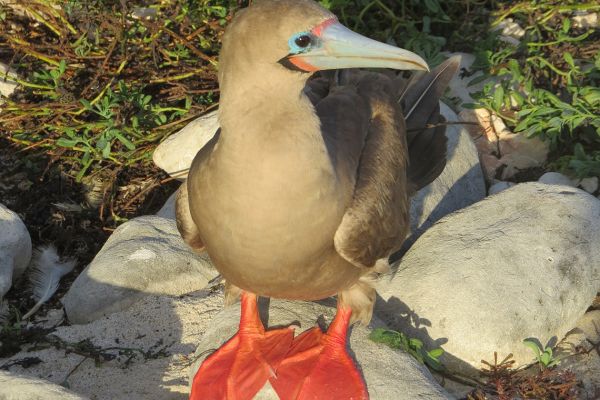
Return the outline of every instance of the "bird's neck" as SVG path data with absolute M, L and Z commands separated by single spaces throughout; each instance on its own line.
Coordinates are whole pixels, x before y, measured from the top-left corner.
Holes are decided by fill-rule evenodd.
M 224 140 L 256 141 L 271 140 L 285 135 L 306 134 L 306 130 L 318 130 L 319 124 L 314 108 L 304 92 L 306 77 L 299 73 L 295 74 L 277 72 L 257 71 L 252 71 L 239 76 L 228 77 L 226 82 L 222 82 L 219 118 L 222 129 L 222 136 Z

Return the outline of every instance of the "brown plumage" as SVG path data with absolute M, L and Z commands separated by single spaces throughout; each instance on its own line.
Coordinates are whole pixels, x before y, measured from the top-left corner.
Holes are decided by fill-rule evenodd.
M 234 294 L 240 289 L 263 296 L 292 299 L 315 300 L 339 294 L 339 301 L 352 308 L 354 318 L 367 322 L 370 318 L 375 297 L 371 279 L 387 266 L 387 257 L 400 247 L 408 231 L 409 196 L 438 176 L 445 164 L 446 139 L 442 128 L 423 129 L 425 125 L 440 122 L 438 100 L 458 66 L 457 60 L 450 60 L 434 71 L 410 83 L 389 74 L 346 70 L 308 80 L 312 74 L 284 67 L 280 62 L 289 52 L 288 38 L 295 33 L 309 30 L 334 16 L 311 1 L 264 0 L 244 11 L 227 28 L 220 57 L 220 131 L 197 155 L 177 199 L 177 225 L 184 239 L 195 251 L 206 251 Z

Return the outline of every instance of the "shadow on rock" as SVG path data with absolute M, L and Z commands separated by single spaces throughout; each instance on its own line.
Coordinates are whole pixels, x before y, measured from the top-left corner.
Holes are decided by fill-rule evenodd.
M 424 316 L 418 314 L 398 298 L 392 296 L 387 301 L 378 295 L 377 297 L 374 314 L 383 320 L 392 329 L 403 333 L 411 338 L 417 338 L 423 342 L 424 346 L 427 350 L 443 347 L 448 343 L 448 337 L 433 337 L 429 334 L 429 330 L 432 326 L 432 322 Z M 467 376 L 478 376 L 479 370 L 450 353 L 445 351 L 440 358 L 441 363 L 452 370 Z

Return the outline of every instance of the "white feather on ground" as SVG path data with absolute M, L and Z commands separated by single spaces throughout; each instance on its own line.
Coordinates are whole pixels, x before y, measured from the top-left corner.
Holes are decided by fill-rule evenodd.
M 61 261 L 54 246 L 50 245 L 48 246 L 36 249 L 32 261 L 31 271 L 29 276 L 32 290 L 32 297 L 38 302 L 21 319 L 27 319 L 32 315 L 46 302 L 51 298 L 58 288 L 59 282 L 62 277 L 72 271 L 77 261 L 69 259 Z

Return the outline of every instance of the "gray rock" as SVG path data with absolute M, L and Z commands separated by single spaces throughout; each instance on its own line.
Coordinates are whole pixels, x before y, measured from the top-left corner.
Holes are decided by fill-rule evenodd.
M 595 193 L 598 189 L 599 185 L 599 181 L 598 177 L 591 177 L 582 179 L 578 182 L 578 186 L 582 188 L 584 190 L 589 193 Z
M 369 329 L 355 325 L 350 333 L 350 353 L 354 355 L 366 381 L 371 400 L 452 399 L 435 381 L 427 369 L 406 353 L 394 350 L 384 345 L 375 343 L 368 339 Z M 297 332 L 303 331 L 313 326 L 322 314 L 329 324 L 335 312 L 334 307 L 308 302 L 275 300 L 271 299 L 268 309 L 269 326 L 286 326 L 293 323 L 302 327 Z M 240 312 L 239 304 L 225 309 L 215 316 L 210 327 L 203 336 L 196 351 L 196 356 L 200 357 L 190 371 L 190 383 L 200 364 L 212 349 L 216 349 L 233 335 L 237 330 Z M 279 398 L 268 384 L 259 393 L 255 398 L 263 400 L 274 400 Z M 372 326 L 385 326 L 375 317 Z M 264 303 L 261 311 L 267 311 Z
M 126 309 L 146 294 L 158 294 L 179 295 L 203 288 L 209 280 L 216 276 L 217 272 L 212 266 L 208 257 L 194 254 L 183 241 L 173 220 L 154 216 L 144 216 L 132 220 L 120 226 L 111 236 L 89 266 L 79 275 L 62 301 L 70 321 L 74 323 L 87 323 L 108 314 Z
M 512 182 L 499 181 L 495 181 L 490 187 L 488 191 L 488 195 L 493 195 L 510 188 L 516 185 Z
M 153 156 L 154 163 L 173 177 L 181 180 L 185 180 L 187 176 L 188 170 L 196 154 L 214 135 L 219 128 L 219 124 L 217 116 L 217 110 L 196 119 L 186 126 L 180 131 L 170 136 L 159 145 L 155 150 Z
M 578 398 L 588 400 L 595 400 L 600 398 L 600 353 L 599 349 L 600 343 L 600 310 L 595 310 L 587 313 L 578 321 L 575 327 L 559 345 L 555 352 L 555 357 L 561 361 L 558 368 L 573 372 L 581 383 L 581 390 Z
M 0 205 L 0 301 L 12 285 L 15 279 L 22 275 L 30 261 L 32 253 L 32 248 L 31 239 L 27 229 L 18 215 L 1 204 Z
M 588 193 L 574 188 L 533 183 L 518 185 L 444 218 L 426 232 L 394 268 L 394 273 L 379 283 L 378 292 L 381 298 L 376 307 L 376 314 L 391 326 L 422 340 L 429 346 L 441 346 L 446 351 L 442 362 L 451 369 L 466 374 L 476 373 L 481 360 L 491 360 L 495 350 L 501 359 L 512 352 L 518 365 L 530 362 L 533 353 L 521 343 L 526 338 L 535 338 L 544 344 L 563 337 L 590 306 L 600 286 L 600 227 L 600 202 Z
M 474 75 L 466 77 L 461 76 L 460 72 L 453 77 L 449 84 L 449 91 L 452 97 L 458 98 L 463 103 L 474 103 L 475 101 L 472 97 L 473 94 L 481 91 L 485 85 L 489 80 L 471 85 L 470 82 L 484 75 L 478 70 Z M 467 53 L 456 52 L 458 53 L 445 53 L 443 54 L 449 58 L 453 56 L 459 55 L 461 59 L 459 71 L 470 69 L 475 60 L 475 55 Z M 491 81 L 494 78 L 490 78 Z
M 84 400 L 89 398 L 80 396 L 68 390 L 61 386 L 53 384 L 44 380 L 26 376 L 19 375 L 5 371 L 0 370 L 0 400 Z
M 563 185 L 572 187 L 576 187 L 576 184 L 568 177 L 560 173 L 556 172 L 547 172 L 541 176 L 538 180 L 538 182 L 551 185 Z
M 156 214 L 158 216 L 164 218 L 175 220 L 176 216 L 176 200 L 177 192 L 175 192 L 169 197 L 163 206 Z
M 448 125 L 446 132 L 448 139 L 448 160 L 445 168 L 441 175 L 432 183 L 419 191 L 412 200 L 410 209 L 411 235 L 405 242 L 402 253 L 427 229 L 439 219 L 452 212 L 463 208 L 481 200 L 486 196 L 485 182 L 479 162 L 477 151 L 467 131 L 459 125 Z M 441 112 L 448 121 L 453 122 L 459 121 L 457 115 L 441 102 Z

